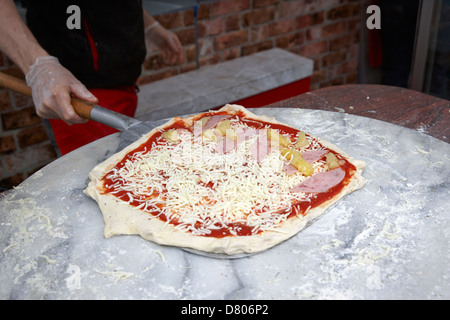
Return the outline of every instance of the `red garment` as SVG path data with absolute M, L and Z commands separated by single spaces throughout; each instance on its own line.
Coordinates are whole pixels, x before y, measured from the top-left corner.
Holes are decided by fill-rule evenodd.
M 382 47 L 381 30 L 379 29 L 371 29 L 373 30 L 369 30 L 369 60 L 370 66 L 374 68 L 383 66 L 383 52 Z M 379 6 L 381 1 L 377 0 L 371 0 L 371 5 L 375 5 Z
M 369 62 L 371 67 L 381 67 L 383 64 L 383 52 L 382 48 L 381 31 L 377 29 L 372 29 L 374 30 L 369 30 Z
M 92 121 L 82 124 L 67 125 L 63 120 L 49 120 L 54 133 L 56 142 L 62 155 L 64 155 L 80 147 L 103 137 L 117 132 L 117 130 L 96 122 Z M 133 117 L 137 108 L 137 94 L 134 86 L 125 88 L 111 89 L 91 89 L 92 94 L 97 97 L 99 106 Z

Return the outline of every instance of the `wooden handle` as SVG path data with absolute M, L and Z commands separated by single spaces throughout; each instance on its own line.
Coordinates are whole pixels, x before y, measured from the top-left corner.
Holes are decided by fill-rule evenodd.
M 15 92 L 23 94 L 30 97 L 32 96 L 32 92 L 31 88 L 27 86 L 26 82 L 20 79 L 10 75 L 0 72 L 0 86 L 2 86 Z
M 23 80 L 7 74 L 0 72 L 0 86 L 4 87 L 11 90 L 29 97 L 32 97 L 32 92 L 31 88 L 27 86 L 26 82 Z M 76 113 L 81 117 L 85 119 L 91 120 L 90 113 L 94 106 L 78 98 L 71 98 L 71 103 Z
M 94 107 L 94 105 L 88 103 L 78 98 L 71 98 L 71 103 L 75 111 L 81 118 L 91 120 L 91 112 Z

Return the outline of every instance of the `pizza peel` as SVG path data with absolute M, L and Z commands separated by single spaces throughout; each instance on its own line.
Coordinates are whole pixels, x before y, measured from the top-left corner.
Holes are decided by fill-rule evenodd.
M 109 110 L 98 105 L 91 104 L 77 98 L 71 98 L 72 105 L 77 114 L 84 119 L 95 121 L 113 128 L 122 132 L 120 139 L 119 145 L 116 152 L 121 150 L 141 137 L 149 132 L 156 127 L 165 123 L 167 119 L 152 121 L 141 121 L 131 117 Z M 8 89 L 27 96 L 32 97 L 32 90 L 27 85 L 25 81 L 10 75 L 0 72 L 0 85 Z M 236 259 L 250 256 L 255 253 L 245 253 L 233 255 L 229 255 L 205 252 L 189 248 L 180 248 L 185 251 L 202 256 L 219 259 Z
M 119 145 L 117 151 L 121 150 L 141 137 L 149 132 L 156 127 L 166 122 L 166 120 L 148 121 L 141 121 L 136 119 L 107 109 L 95 104 L 91 104 L 78 98 L 71 98 L 71 103 L 76 113 L 84 119 L 91 120 L 106 125 L 122 132 Z M 0 85 L 15 92 L 23 94 L 32 98 L 32 91 L 30 87 L 28 87 L 25 81 L 10 75 L 0 72 Z
M 95 121 L 113 128 L 122 132 L 120 136 L 119 145 L 116 152 L 121 150 L 158 126 L 166 123 L 169 119 L 165 119 L 154 121 L 141 121 L 136 119 L 107 109 L 95 104 L 91 104 L 78 98 L 72 97 L 71 103 L 76 113 L 84 119 Z M 32 91 L 23 80 L 17 78 L 0 72 L 0 85 L 6 88 L 30 97 L 32 96 Z M 243 253 L 231 255 L 216 253 L 206 252 L 186 247 L 179 247 L 183 250 L 198 255 L 218 259 L 237 259 L 251 256 L 261 252 L 249 253 Z M 309 221 L 306 227 L 310 225 L 313 221 Z

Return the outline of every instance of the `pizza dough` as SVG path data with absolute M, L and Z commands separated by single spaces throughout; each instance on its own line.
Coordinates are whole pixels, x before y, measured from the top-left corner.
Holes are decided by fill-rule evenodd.
M 305 227 L 308 222 L 320 216 L 329 207 L 343 197 L 365 185 L 361 174 L 365 166 L 364 162 L 354 159 L 331 143 L 311 136 L 271 118 L 256 115 L 241 106 L 227 105 L 219 110 L 189 117 L 172 119 L 97 166 L 89 173 L 90 183 L 84 192 L 98 203 L 105 222 L 104 234 L 106 238 L 115 236 L 136 234 L 148 240 L 161 244 L 229 255 L 260 252 L 288 239 Z

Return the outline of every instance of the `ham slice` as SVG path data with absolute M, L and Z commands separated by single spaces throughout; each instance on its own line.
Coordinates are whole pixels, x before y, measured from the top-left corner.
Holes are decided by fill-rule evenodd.
M 283 165 L 283 171 L 288 174 L 290 175 L 291 174 L 298 172 L 297 168 L 288 162 L 285 162 Z
M 261 134 L 259 133 L 260 130 L 250 127 L 247 127 L 243 128 L 238 128 L 236 132 L 237 136 L 238 144 L 239 144 L 251 138 L 252 136 Z
M 302 153 L 302 158 L 310 164 L 312 164 L 319 160 L 330 151 L 324 150 L 314 150 L 312 151 L 307 151 Z M 298 171 L 298 169 L 288 162 L 284 164 L 283 169 L 287 174 L 292 174 Z
M 232 115 L 214 115 L 216 116 L 212 116 L 207 122 L 203 128 L 203 130 L 206 130 L 214 128 L 217 125 L 222 121 L 232 117 Z
M 217 147 L 216 151 L 221 154 L 225 154 L 229 152 L 238 146 L 239 144 L 244 142 L 249 139 L 253 136 L 259 134 L 259 130 L 249 127 L 247 128 L 238 128 L 236 132 L 237 136 L 237 140 L 235 140 L 227 136 L 225 137 L 220 137 L 217 142 Z
M 213 129 L 216 126 L 222 121 L 232 117 L 232 115 L 217 115 L 213 116 L 208 120 L 204 126 L 203 127 L 201 121 L 196 121 L 193 126 L 192 129 L 193 134 L 196 138 L 202 135 L 203 132 L 209 129 Z
M 259 163 L 271 152 L 271 146 L 268 139 L 267 134 L 267 133 L 262 131 L 253 144 L 252 143 L 251 149 L 251 153 L 254 159 Z
M 320 159 L 330 151 L 326 150 L 314 150 L 312 151 L 307 151 L 302 153 L 303 159 L 309 163 L 312 164 Z
M 339 167 L 339 168 L 332 170 L 315 174 L 296 186 L 290 191 L 294 192 L 315 193 L 321 193 L 327 191 L 338 184 L 344 179 L 345 175 L 345 171 Z
M 219 154 L 225 154 L 229 152 L 234 149 L 237 145 L 237 141 L 234 140 L 234 139 L 227 137 L 222 137 L 217 141 L 217 145 L 216 150 Z

